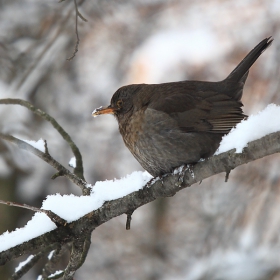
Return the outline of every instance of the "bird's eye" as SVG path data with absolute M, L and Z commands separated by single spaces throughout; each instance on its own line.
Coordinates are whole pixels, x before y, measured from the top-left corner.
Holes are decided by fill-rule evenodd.
M 122 100 L 118 100 L 117 103 L 116 103 L 118 108 L 121 109 L 123 105 L 123 101 Z

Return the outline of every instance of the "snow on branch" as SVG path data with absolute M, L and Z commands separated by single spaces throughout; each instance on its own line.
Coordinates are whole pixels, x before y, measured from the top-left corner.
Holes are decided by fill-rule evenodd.
M 66 225 L 55 228 L 55 224 L 51 227 L 46 225 L 46 233 L 29 241 L 11 248 L 10 250 L 6 247 L 2 253 L 0 253 L 0 264 L 4 264 L 8 260 L 36 249 L 41 249 L 44 244 L 39 240 L 43 240 L 49 245 L 57 242 L 66 243 L 82 233 L 87 234 L 102 224 L 115 217 L 136 209 L 143 205 L 155 200 L 156 198 L 173 196 L 179 191 L 213 175 L 231 170 L 241 165 L 272 154 L 280 152 L 280 132 L 276 132 L 249 143 L 242 153 L 237 153 L 233 150 L 212 157 L 207 160 L 197 163 L 192 169 L 185 169 L 181 172 L 174 172 L 156 180 L 149 186 L 145 185 L 149 178 L 145 173 L 141 176 L 141 172 L 134 173 L 127 178 L 122 180 L 99 182 L 96 183 L 90 196 L 75 197 L 74 195 L 60 196 L 61 195 L 50 196 L 47 198 L 45 207 L 53 205 L 52 211 L 68 221 L 73 221 Z M 7 240 L 11 239 L 16 240 L 14 232 L 2 234 L 0 243 L 3 250 L 3 244 L 7 244 Z M 134 186 L 137 190 L 122 197 L 114 200 L 114 198 L 126 192 L 122 187 Z M 30 223 L 41 224 L 38 215 L 44 215 L 37 212 Z M 78 215 L 76 207 L 84 209 Z M 83 211 L 88 213 L 79 218 Z M 93 208 L 85 209 L 86 205 Z M 107 194 L 107 197 L 101 197 L 101 195 Z M 99 204 L 98 209 L 93 209 Z M 54 205 L 59 205 L 56 210 Z M 57 213 L 59 208 L 62 213 Z M 26 231 L 30 230 L 26 225 Z M 110 192 L 115 190 L 115 194 Z M 66 207 L 62 209 L 63 204 Z M 21 231 L 19 236 L 23 235 Z M 25 227 L 20 230 L 24 231 Z M 119 191 L 120 187 L 123 190 Z M 70 206 L 67 209 L 66 205 Z M 110 183 L 112 187 L 109 187 Z

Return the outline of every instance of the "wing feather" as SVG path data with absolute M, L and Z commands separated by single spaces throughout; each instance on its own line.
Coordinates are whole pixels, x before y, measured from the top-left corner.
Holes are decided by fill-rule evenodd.
M 186 93 L 166 94 L 166 97 L 162 96 L 156 101 L 150 103 L 149 107 L 156 110 L 162 111 L 170 115 L 177 123 L 180 128 L 183 132 L 199 132 L 222 133 L 224 134 L 229 132 L 234 126 L 247 116 L 243 114 L 242 107 L 243 105 L 240 101 L 232 99 L 230 96 L 212 91 L 199 91 L 195 95 Z

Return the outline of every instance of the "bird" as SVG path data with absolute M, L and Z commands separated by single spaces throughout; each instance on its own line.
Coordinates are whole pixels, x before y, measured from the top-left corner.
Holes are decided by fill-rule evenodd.
M 216 82 L 189 80 L 156 84 L 133 84 L 124 86 L 118 89 L 113 95 L 109 106 L 96 108 L 92 113 L 94 117 L 105 114 L 112 114 L 116 117 L 119 127 L 119 131 L 126 146 L 145 170 L 155 177 L 170 173 L 176 168 L 183 165 L 194 164 L 213 155 L 217 149 L 223 136 L 227 133 L 247 116 L 243 112 L 241 99 L 244 87 L 250 68 L 264 51 L 271 45 L 273 38 L 268 37 L 255 46 L 228 76 L 224 80 Z

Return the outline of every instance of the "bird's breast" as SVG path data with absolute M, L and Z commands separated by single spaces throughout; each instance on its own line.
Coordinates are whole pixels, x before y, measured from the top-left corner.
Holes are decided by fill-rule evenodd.
M 166 168 L 165 159 L 168 153 L 170 155 L 174 152 L 173 139 L 174 132 L 176 135 L 178 130 L 175 126 L 174 120 L 164 113 L 151 109 L 146 109 L 148 110 L 133 113 L 133 116 L 126 121 L 125 125 L 120 126 L 120 132 L 126 145 L 134 156 L 143 167 L 153 175 L 158 174 L 170 169 L 169 167 Z
M 143 131 L 143 123 L 144 115 L 142 111 L 137 111 L 139 112 L 134 112 L 133 115 L 128 118 L 124 121 L 120 123 L 119 124 L 119 129 L 125 143 L 127 147 L 131 150 L 136 148 L 137 143 L 140 136 Z

